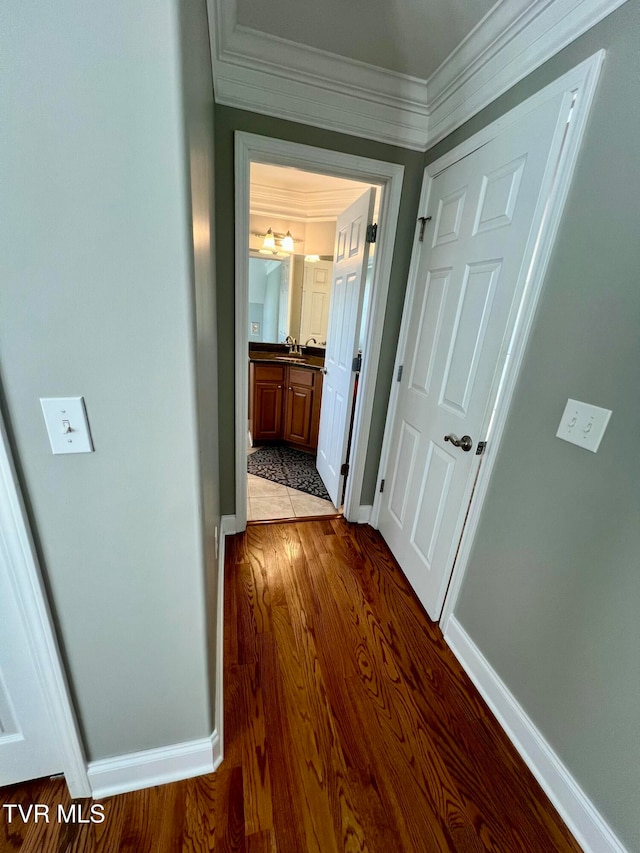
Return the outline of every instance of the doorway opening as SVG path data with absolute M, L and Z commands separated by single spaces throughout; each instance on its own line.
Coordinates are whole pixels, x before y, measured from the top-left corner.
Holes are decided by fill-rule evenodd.
M 344 406 L 335 406 L 335 380 L 340 378 L 335 354 L 363 351 L 376 246 L 366 240 L 367 226 L 375 222 L 379 209 L 379 192 L 376 185 L 294 168 L 262 163 L 250 163 L 248 315 L 249 395 L 248 399 L 247 522 L 253 522 L 338 515 L 342 510 L 347 477 L 334 475 L 348 466 L 360 365 L 347 356 L 349 370 L 341 385 Z M 356 230 L 361 236 L 360 257 L 348 266 L 355 271 L 353 300 L 342 300 L 344 248 L 338 245 L 339 228 L 348 228 L 352 254 L 357 243 Z M 355 204 L 363 196 L 368 206 Z
M 237 132 L 236 151 L 236 530 L 244 530 L 245 522 L 331 515 L 343 510 L 348 521 L 363 521 L 360 499 L 383 320 L 404 167 Z M 377 242 L 368 226 L 378 223 Z

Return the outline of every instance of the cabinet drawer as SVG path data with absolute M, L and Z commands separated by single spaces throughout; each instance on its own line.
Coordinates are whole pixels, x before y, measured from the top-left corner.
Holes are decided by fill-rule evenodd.
M 255 375 L 255 381 L 268 381 L 283 382 L 286 367 L 277 365 L 254 363 Z
M 309 368 L 293 367 L 289 366 L 289 375 L 288 380 L 289 384 L 294 384 L 300 386 L 313 387 L 314 383 L 315 370 Z

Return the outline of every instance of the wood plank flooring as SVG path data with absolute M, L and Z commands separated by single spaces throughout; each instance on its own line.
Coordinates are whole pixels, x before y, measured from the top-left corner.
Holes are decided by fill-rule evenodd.
M 248 527 L 247 533 L 227 539 L 225 591 L 225 760 L 216 774 L 104 800 L 105 822 L 99 825 L 11 824 L 0 813 L 0 851 L 39 853 L 202 851 L 243 851 L 247 853 L 335 853 L 342 851 L 437 853 L 441 851 L 521 853 L 548 853 L 580 850 L 447 647 L 437 626 L 429 621 L 378 533 L 369 527 L 350 525 L 341 518 Z M 45 780 L 0 791 L 0 802 L 68 803 L 60 780 Z

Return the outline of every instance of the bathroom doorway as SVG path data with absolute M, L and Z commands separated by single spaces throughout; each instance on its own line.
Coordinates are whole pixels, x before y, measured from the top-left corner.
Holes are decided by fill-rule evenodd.
M 243 530 L 246 522 L 334 514 L 343 509 L 348 520 L 362 521 L 360 495 L 391 258 L 403 167 L 239 133 L 236 143 L 236 527 Z M 332 324 L 339 336 L 341 324 L 331 314 L 331 295 L 336 292 L 335 254 L 344 253 L 345 237 L 336 249 L 336 223 L 338 215 L 370 190 L 371 204 L 357 222 L 365 224 L 361 233 L 363 245 L 367 226 L 378 224 L 377 243 L 370 229 L 361 256 L 363 267 L 356 298 L 349 307 L 349 320 L 354 330 L 348 357 L 349 372 L 348 395 L 340 391 L 345 427 L 339 431 L 341 460 L 329 496 L 320 489 L 296 469 L 298 461 L 311 458 L 314 470 L 318 433 L 322 440 L 322 387 L 328 371 Z M 338 445 L 325 429 L 325 445 L 332 448 Z M 268 329 L 275 330 L 275 340 L 266 340 Z M 272 479 L 261 476 L 272 467 Z M 259 454 L 267 459 L 249 462 Z M 276 493 L 276 483 L 287 491 Z M 284 467 L 284 478 L 275 470 Z

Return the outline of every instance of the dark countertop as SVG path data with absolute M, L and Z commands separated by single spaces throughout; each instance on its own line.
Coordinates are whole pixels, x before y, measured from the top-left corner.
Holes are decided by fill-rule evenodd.
M 255 362 L 267 362 L 282 365 L 292 364 L 317 370 L 323 369 L 324 364 L 324 350 L 316 347 L 304 348 L 302 355 L 290 354 L 288 346 L 273 344 L 269 345 L 261 344 L 250 344 L 248 356 L 249 360 Z

